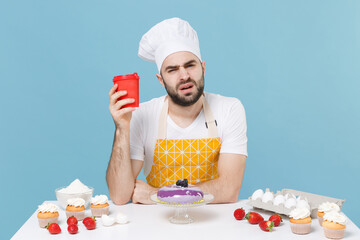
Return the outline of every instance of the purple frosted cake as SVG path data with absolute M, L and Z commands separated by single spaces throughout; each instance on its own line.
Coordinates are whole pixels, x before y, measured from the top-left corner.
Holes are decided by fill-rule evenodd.
M 199 201 L 202 200 L 204 195 L 200 188 L 193 186 L 188 186 L 188 182 L 187 179 L 183 179 L 185 180 L 178 180 L 176 184 L 170 185 L 165 186 L 159 189 L 157 193 L 157 198 L 161 201 L 168 203 L 177 203 L 181 204 L 188 203 L 194 203 Z

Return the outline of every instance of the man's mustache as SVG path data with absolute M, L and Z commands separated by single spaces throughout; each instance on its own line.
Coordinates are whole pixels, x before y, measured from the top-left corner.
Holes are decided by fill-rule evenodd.
M 182 82 L 178 84 L 177 83 L 176 89 L 179 89 L 180 85 L 187 84 L 188 83 L 192 83 L 196 88 L 197 86 L 197 84 L 194 80 L 190 79 L 185 82 Z

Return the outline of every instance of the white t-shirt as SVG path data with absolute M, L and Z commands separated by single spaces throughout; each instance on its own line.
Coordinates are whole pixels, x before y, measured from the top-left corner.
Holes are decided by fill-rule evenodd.
M 222 142 L 220 153 L 230 153 L 247 155 L 247 138 L 246 134 L 247 128 L 245 112 L 243 105 L 237 98 L 225 97 L 217 94 L 205 93 L 205 97 L 209 105 L 217 124 L 217 129 Z M 149 173 L 153 164 L 154 149 L 158 135 L 159 118 L 164 103 L 165 95 L 140 104 L 138 109 L 133 112 L 131 121 L 130 132 L 130 158 L 136 160 L 140 160 L 144 161 L 144 174 L 146 177 Z M 205 119 L 203 109 L 192 124 L 185 128 L 181 128 L 172 120 L 170 116 L 167 117 L 167 139 L 181 139 L 208 138 L 208 130 L 205 124 Z

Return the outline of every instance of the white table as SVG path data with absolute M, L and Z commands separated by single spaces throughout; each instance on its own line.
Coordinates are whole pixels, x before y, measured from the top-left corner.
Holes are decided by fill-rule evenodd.
M 233 204 L 211 204 L 188 209 L 189 214 L 195 219 L 194 223 L 181 225 L 170 223 L 168 219 L 174 214 L 175 210 L 171 208 L 157 205 L 151 205 L 127 204 L 122 206 L 118 206 L 110 203 L 110 216 L 115 216 L 119 212 L 126 214 L 129 219 L 129 223 L 122 225 L 118 224 L 108 227 L 102 226 L 101 218 L 97 219 L 97 227 L 93 230 L 87 230 L 80 221 L 79 225 L 79 232 L 74 235 L 68 234 L 65 213 L 62 209 L 59 213 L 59 224 L 62 230 L 61 234 L 55 235 L 51 235 L 47 229 L 40 228 L 38 224 L 37 215 L 36 211 L 15 234 L 12 239 L 82 239 L 86 240 L 91 239 L 142 239 L 146 240 L 151 239 L 169 239 L 173 240 L 180 239 L 198 239 L 202 240 L 221 239 L 262 239 L 312 239 L 317 240 L 322 239 L 326 239 L 317 219 L 313 219 L 311 232 L 306 235 L 296 235 L 291 232 L 288 218 L 284 219 L 280 226 L 275 228 L 273 232 L 265 232 L 260 229 L 258 225 L 250 225 L 246 219 L 239 221 L 235 220 L 233 216 L 234 210 L 242 206 L 247 212 L 254 209 L 246 204 L 247 200 L 241 200 Z M 346 231 L 345 239 L 360 239 L 360 229 L 349 219 Z M 263 211 L 257 210 L 267 220 L 272 213 Z M 90 216 L 90 210 L 86 210 L 86 215 Z M 51 202 L 57 204 L 56 200 Z

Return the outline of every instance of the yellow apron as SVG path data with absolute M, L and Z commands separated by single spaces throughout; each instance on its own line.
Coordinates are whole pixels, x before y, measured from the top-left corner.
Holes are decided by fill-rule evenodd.
M 166 139 L 166 131 L 168 108 L 168 99 L 165 100 L 160 117 L 158 134 L 158 138 L 156 142 L 154 153 L 153 164 L 150 172 L 146 178 L 148 183 L 149 184 L 155 187 L 161 187 L 165 185 L 176 183 L 177 180 L 187 178 L 190 184 L 194 184 L 218 178 L 218 161 L 221 144 L 221 138 L 219 137 L 216 124 L 209 106 L 204 96 L 201 96 L 206 124 L 209 134 L 209 138 L 195 139 Z

